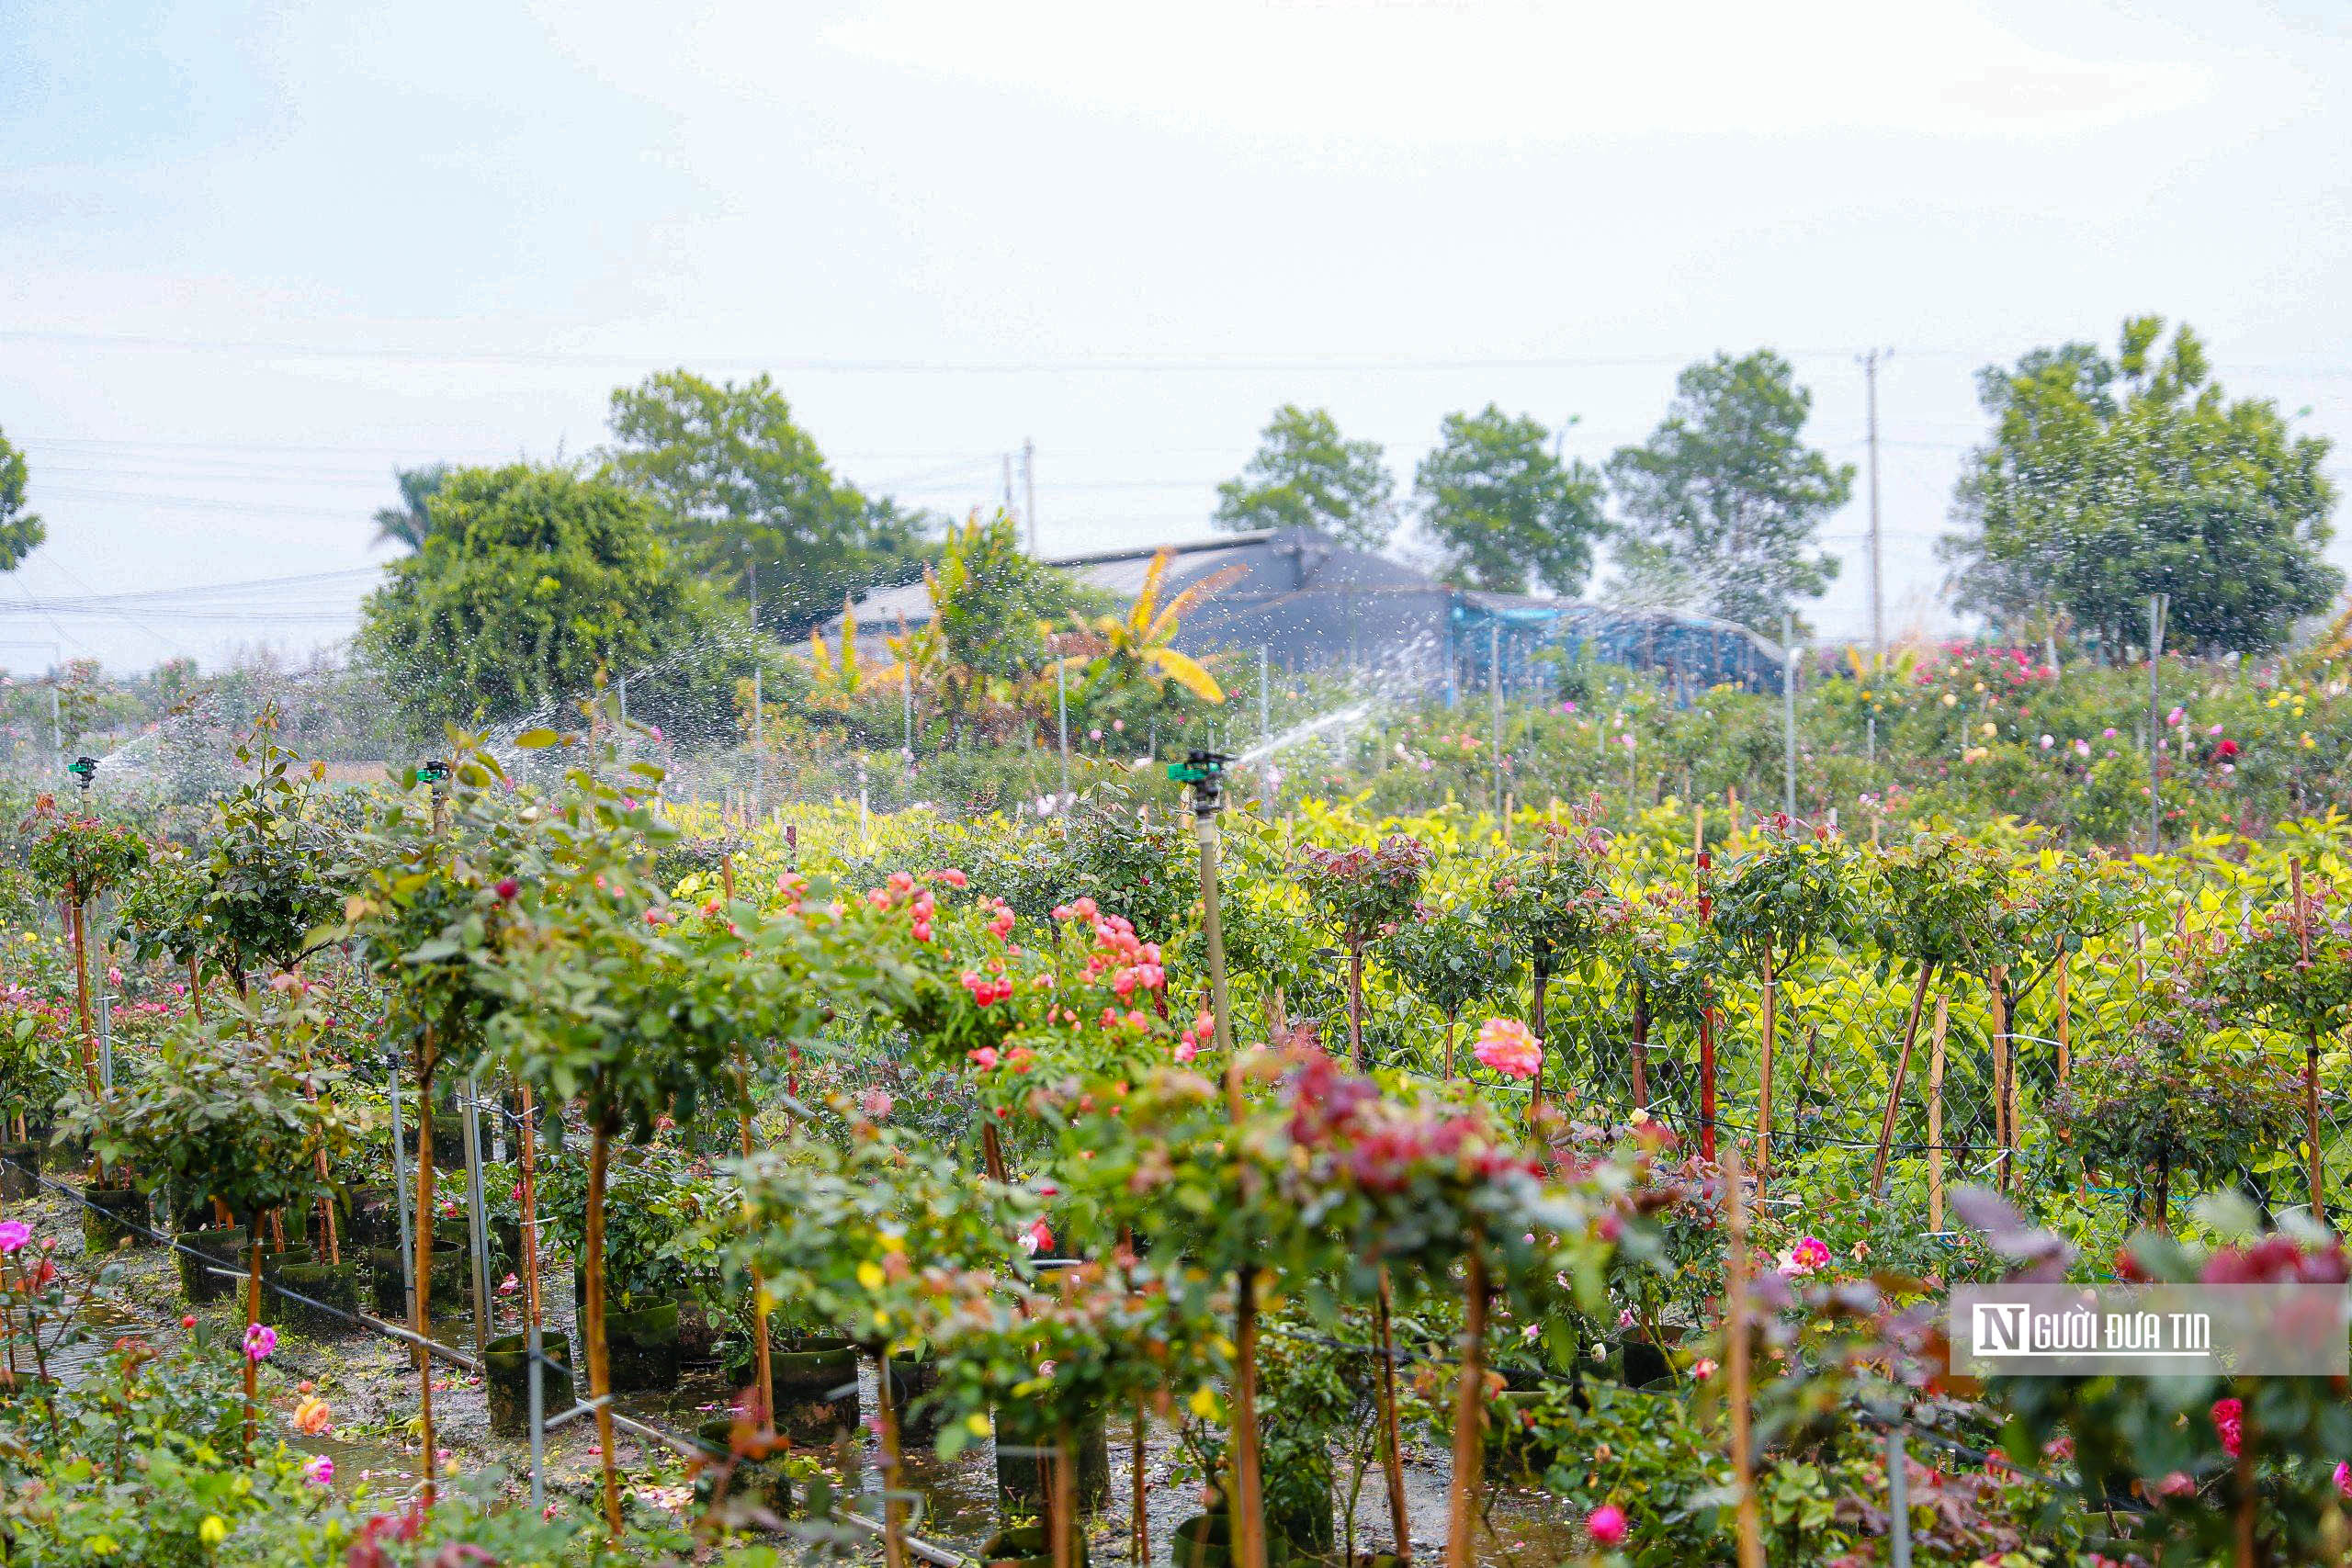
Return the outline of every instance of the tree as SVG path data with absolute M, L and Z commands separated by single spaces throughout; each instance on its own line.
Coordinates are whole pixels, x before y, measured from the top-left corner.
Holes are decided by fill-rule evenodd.
M 756 571 L 758 623 L 796 637 L 826 615 L 845 592 L 917 576 L 930 519 L 865 496 L 832 473 L 812 437 L 795 423 L 789 404 L 764 374 L 744 384 L 715 383 L 680 368 L 612 393 L 609 420 L 614 444 L 604 454 L 607 477 L 652 499 L 669 518 L 673 538 L 690 567 L 732 584 L 730 591 L 750 597 Z
M 1789 362 L 1768 349 L 1736 358 L 1722 354 L 1683 370 L 1668 413 L 1645 444 L 1621 448 L 1608 462 L 1609 477 L 1628 523 L 1619 527 L 1619 561 L 1628 596 L 1654 603 L 1698 606 L 1721 618 L 1774 633 L 1797 599 L 1818 597 L 1839 570 L 1836 557 L 1808 553 L 1821 520 L 1849 500 L 1854 474 L 1852 465 L 1836 466 L 1801 438 L 1813 404 L 1810 391 L 1795 384 Z
M 1343 440 L 1329 412 L 1286 404 L 1277 410 L 1261 434 L 1259 448 L 1238 477 L 1220 483 L 1213 525 L 1232 533 L 1290 527 L 1311 527 L 1361 549 L 1378 550 L 1387 540 L 1394 528 L 1393 478 L 1382 461 L 1383 450 L 1376 442 Z
M 709 587 L 681 570 L 660 531 L 660 516 L 649 500 L 608 481 L 558 468 L 503 467 L 453 471 L 432 502 L 433 526 L 420 549 L 390 565 L 388 581 L 366 603 L 358 640 L 363 655 L 383 676 L 401 715 L 428 734 L 451 722 L 497 725 L 577 700 L 592 692 L 599 670 L 632 680 L 630 714 L 657 723 L 731 731 L 731 671 L 747 658 L 743 628 Z
M 453 469 L 447 464 L 433 464 L 413 469 L 394 468 L 395 482 L 401 495 L 401 505 L 380 508 L 374 513 L 376 530 L 373 544 L 396 544 L 411 551 L 421 549 L 433 525 L 429 511 L 431 499 L 445 484 Z
M 1605 531 L 1600 475 L 1582 460 L 1563 461 L 1550 446 L 1550 432 L 1530 417 L 1511 418 L 1491 403 L 1478 414 L 1453 413 L 1444 418 L 1440 444 L 1416 468 L 1415 491 L 1425 526 L 1447 553 L 1446 575 L 1464 585 L 1497 592 L 1523 592 L 1534 579 L 1559 594 L 1572 594 L 1582 587 L 1591 569 L 1594 543 Z
M 2336 491 L 2323 471 L 2332 444 L 2321 436 L 2296 434 L 2268 400 L 2229 400 L 2211 380 L 2203 344 L 2185 324 L 2162 346 L 2163 319 L 2144 316 L 2124 321 L 2116 358 L 2084 342 L 2030 351 L 2012 367 L 1979 371 L 1979 400 L 1995 428 L 1962 468 L 1942 554 L 1957 567 L 1961 604 L 2029 633 L 2052 629 L 2062 620 L 2096 636 L 2111 655 L 2134 639 L 2144 643 L 2149 595 L 2170 594 L 2168 644 L 2213 651 L 2269 649 L 2284 641 L 2295 618 L 2320 611 L 2344 585 L 2344 574 L 2323 559 Z
M 24 511 L 28 468 L 20 453 L 0 434 L 0 571 L 12 570 L 46 539 L 46 526 L 38 515 Z

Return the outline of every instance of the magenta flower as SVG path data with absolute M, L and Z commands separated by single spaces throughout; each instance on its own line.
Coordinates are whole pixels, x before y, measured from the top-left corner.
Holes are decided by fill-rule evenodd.
M 248 1325 L 243 1339 L 243 1350 L 248 1359 L 257 1363 L 269 1358 L 276 1348 L 277 1338 L 275 1329 L 266 1325 L 255 1323 Z
M 305 1461 L 301 1468 L 304 1480 L 313 1487 L 323 1489 L 331 1485 L 334 1478 L 334 1467 L 331 1459 L 324 1455 L 315 1455 Z
M 1611 1503 L 1594 1510 L 1588 1517 L 1587 1528 L 1595 1541 L 1600 1545 L 1612 1547 L 1622 1543 L 1628 1534 L 1628 1522 L 1622 1509 Z
M 0 1223 L 0 1255 L 12 1255 L 20 1249 L 30 1240 L 32 1233 L 26 1224 L 13 1220 Z

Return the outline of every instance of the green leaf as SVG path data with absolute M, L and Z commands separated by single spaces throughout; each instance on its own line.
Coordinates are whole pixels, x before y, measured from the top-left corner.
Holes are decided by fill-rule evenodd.
M 554 729 L 543 727 L 537 727 L 522 731 L 515 739 L 514 744 L 521 750 L 533 750 L 546 749 L 565 743 L 565 737 Z

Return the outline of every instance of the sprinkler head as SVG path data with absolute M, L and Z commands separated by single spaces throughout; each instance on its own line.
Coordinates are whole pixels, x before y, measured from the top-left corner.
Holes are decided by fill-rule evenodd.
M 451 777 L 451 771 L 447 763 L 436 758 L 419 764 L 413 772 L 413 782 L 436 785 Z
M 91 786 L 99 764 L 97 759 L 84 754 L 66 765 L 66 771 L 77 778 L 81 789 L 86 792 Z
M 1196 749 L 1190 751 L 1184 762 L 1168 764 L 1167 774 L 1172 781 L 1192 784 L 1193 788 L 1193 811 L 1196 816 L 1212 815 L 1221 808 L 1222 781 L 1225 768 L 1233 759 L 1227 754 Z

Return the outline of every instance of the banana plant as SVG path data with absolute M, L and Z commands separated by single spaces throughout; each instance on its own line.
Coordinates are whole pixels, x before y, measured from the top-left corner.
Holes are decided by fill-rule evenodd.
M 1209 705 L 1223 704 L 1223 689 L 1206 668 L 1173 646 L 1183 618 L 1197 604 L 1241 576 L 1241 568 L 1230 566 L 1161 601 L 1165 578 L 1173 552 L 1162 549 L 1152 558 L 1135 603 L 1125 615 L 1102 615 L 1091 620 L 1073 615 L 1073 627 L 1092 648 L 1092 652 L 1064 655 L 1063 665 L 1082 667 L 1081 696 L 1142 684 L 1163 697 L 1170 682 Z

